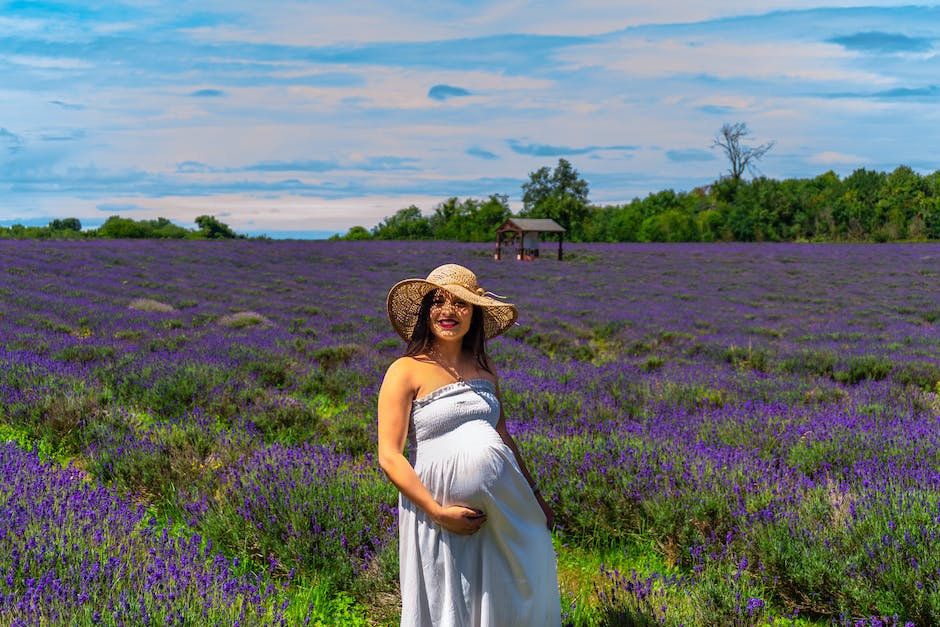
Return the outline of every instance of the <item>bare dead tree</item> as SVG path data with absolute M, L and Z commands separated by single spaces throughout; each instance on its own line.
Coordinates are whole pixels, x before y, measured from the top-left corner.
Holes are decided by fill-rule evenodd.
M 742 139 L 750 134 L 745 122 L 738 122 L 733 124 L 725 123 L 721 128 L 713 143 L 711 148 L 720 147 L 730 163 L 730 176 L 736 181 L 740 180 L 746 170 L 753 174 L 756 168 L 756 163 L 775 145 L 775 141 L 770 142 L 753 147 L 742 144 Z

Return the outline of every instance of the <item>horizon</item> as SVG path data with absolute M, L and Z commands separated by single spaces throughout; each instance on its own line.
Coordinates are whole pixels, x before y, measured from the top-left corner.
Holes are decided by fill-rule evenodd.
M 838 7 L 802 0 L 778 0 L 760 7 L 724 0 L 704 6 L 686 0 L 629 6 L 614 1 L 418 5 L 361 1 L 339 5 L 278 0 L 267 3 L 199 1 L 156 5 L 130 0 L 94 6 L 67 0 L 59 3 L 6 3 L 0 22 L 7 34 L 0 42 L 7 97 L 0 104 L 0 224 L 40 225 L 69 216 L 95 227 L 112 214 L 144 220 L 164 217 L 187 227 L 197 215 L 212 214 L 239 233 L 344 233 L 354 225 L 371 228 L 400 209 L 415 205 L 426 215 L 447 198 L 482 198 L 504 193 L 514 214 L 521 209 L 521 187 L 535 170 L 566 158 L 589 185 L 592 205 L 622 204 L 668 188 L 683 193 L 720 179 L 728 164 L 711 144 L 723 123 L 745 122 L 750 132 L 746 145 L 777 142 L 757 166 L 769 179 L 812 178 L 830 170 L 843 177 L 860 168 L 889 172 L 904 164 L 923 175 L 940 169 L 940 149 L 926 139 L 939 129 L 940 4 L 842 2 Z

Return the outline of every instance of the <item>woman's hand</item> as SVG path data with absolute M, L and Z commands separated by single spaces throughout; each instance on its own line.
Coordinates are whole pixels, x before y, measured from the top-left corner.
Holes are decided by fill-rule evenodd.
M 471 535 L 478 532 L 487 519 L 486 515 L 483 511 L 456 505 L 445 507 L 431 516 L 433 520 L 446 530 L 459 535 Z

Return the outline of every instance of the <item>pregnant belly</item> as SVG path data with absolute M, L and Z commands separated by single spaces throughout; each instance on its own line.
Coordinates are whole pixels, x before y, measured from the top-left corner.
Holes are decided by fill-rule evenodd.
M 507 469 L 508 460 L 496 449 L 488 449 L 460 455 L 455 459 L 454 471 L 445 483 L 442 498 L 448 504 L 457 504 L 486 510 L 486 504 L 492 501 L 499 490 L 501 481 Z
M 447 443 L 446 450 L 419 450 L 419 462 L 415 468 L 423 482 L 435 498 L 445 506 L 458 505 L 486 510 L 486 505 L 499 497 L 500 487 L 507 474 L 515 470 L 511 460 L 511 452 L 496 434 L 496 441 L 492 437 L 476 438 L 461 437 Z

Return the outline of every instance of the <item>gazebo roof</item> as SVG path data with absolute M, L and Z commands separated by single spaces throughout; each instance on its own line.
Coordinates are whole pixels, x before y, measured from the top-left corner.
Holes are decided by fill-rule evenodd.
M 527 232 L 537 231 L 540 232 L 555 232 L 562 233 L 567 230 L 551 219 L 535 219 L 509 218 L 499 230 L 509 230 Z

